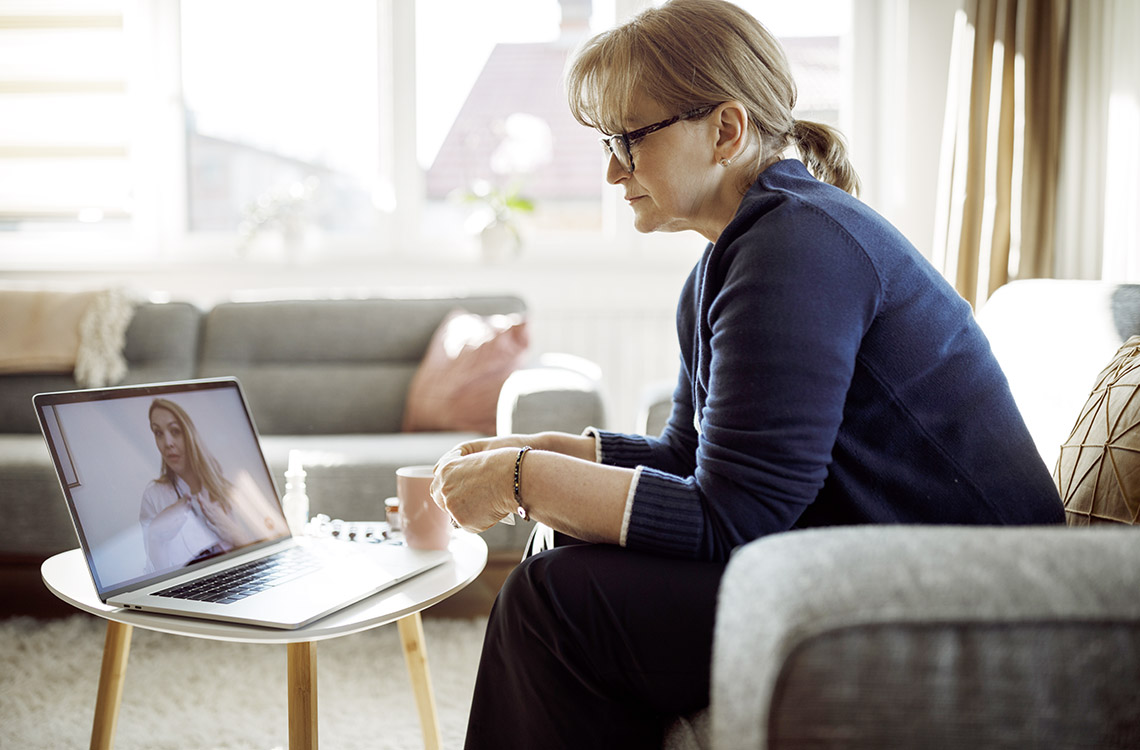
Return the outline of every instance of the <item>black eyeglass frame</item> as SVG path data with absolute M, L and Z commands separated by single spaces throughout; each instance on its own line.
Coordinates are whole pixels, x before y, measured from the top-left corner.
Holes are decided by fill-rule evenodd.
M 720 104 L 702 106 L 630 132 L 605 136 L 599 139 L 607 153 L 614 156 L 627 173 L 633 174 L 635 166 L 632 154 L 632 145 L 649 135 L 683 120 L 698 119 L 711 113 Z M 621 145 L 625 158 L 615 149 L 613 144 L 616 139 Z

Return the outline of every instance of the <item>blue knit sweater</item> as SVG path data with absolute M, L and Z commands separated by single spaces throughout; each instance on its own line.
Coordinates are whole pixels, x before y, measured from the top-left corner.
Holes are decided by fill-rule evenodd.
M 855 198 L 812 177 L 800 162 L 787 159 L 767 169 L 747 193 L 733 221 L 705 252 L 686 283 L 676 314 L 682 361 L 670 420 L 660 438 L 599 432 L 601 461 L 639 469 L 627 511 L 623 542 L 630 548 L 696 559 L 725 560 L 734 547 L 764 535 L 800 527 L 864 523 L 1014 524 L 1064 523 L 1063 507 L 1053 483 L 1013 401 L 1008 385 L 969 306 L 895 228 Z

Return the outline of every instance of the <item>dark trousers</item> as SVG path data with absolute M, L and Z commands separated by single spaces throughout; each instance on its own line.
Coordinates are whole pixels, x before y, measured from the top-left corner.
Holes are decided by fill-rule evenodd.
M 661 748 L 664 730 L 675 717 L 707 706 L 716 594 L 725 565 L 678 560 L 632 552 L 616 546 L 587 544 L 557 534 L 556 547 L 529 555 L 508 578 L 492 609 L 480 662 L 466 739 L 466 750 L 635 748 Z

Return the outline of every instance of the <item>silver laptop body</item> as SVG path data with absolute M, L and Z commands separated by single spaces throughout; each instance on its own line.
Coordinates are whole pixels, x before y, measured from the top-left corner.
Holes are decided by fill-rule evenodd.
M 125 608 L 288 629 L 297 628 L 449 560 L 447 551 L 418 551 L 391 544 L 369 544 L 293 537 L 286 523 L 276 486 L 261 449 L 256 428 L 237 379 L 223 378 L 38 394 L 32 400 L 100 601 Z

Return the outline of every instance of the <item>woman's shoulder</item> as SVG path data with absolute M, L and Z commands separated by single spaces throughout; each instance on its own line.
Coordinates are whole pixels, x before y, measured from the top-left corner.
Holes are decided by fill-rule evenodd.
M 722 262 L 768 265 L 775 263 L 790 270 L 801 267 L 811 272 L 818 264 L 840 264 L 852 271 L 870 272 L 881 280 L 899 260 L 913 261 L 920 255 L 912 244 L 884 218 L 857 198 L 812 176 L 798 160 L 788 159 L 771 166 L 761 174 L 746 194 L 735 217 L 718 241 L 716 252 L 724 255 Z
M 786 159 L 771 166 L 760 175 L 744 196 L 734 224 L 739 233 L 749 233 L 759 226 L 768 237 L 777 232 L 794 237 L 818 236 L 830 234 L 858 236 L 869 227 L 886 223 L 885 219 L 857 198 L 834 186 L 820 181 L 811 175 L 800 160 Z
M 708 253 L 709 260 L 720 256 L 717 262 L 768 267 L 773 263 L 783 266 L 813 265 L 817 262 L 865 264 L 876 251 L 867 252 L 868 234 L 861 225 L 865 220 L 858 212 L 842 208 L 842 197 L 828 195 L 809 184 L 795 190 L 785 186 L 773 188 L 762 185 L 759 180 L 744 198 L 734 219 Z
M 153 497 L 159 497 L 173 493 L 174 489 L 170 481 L 165 477 L 159 477 L 148 482 L 143 493 L 144 498 Z

